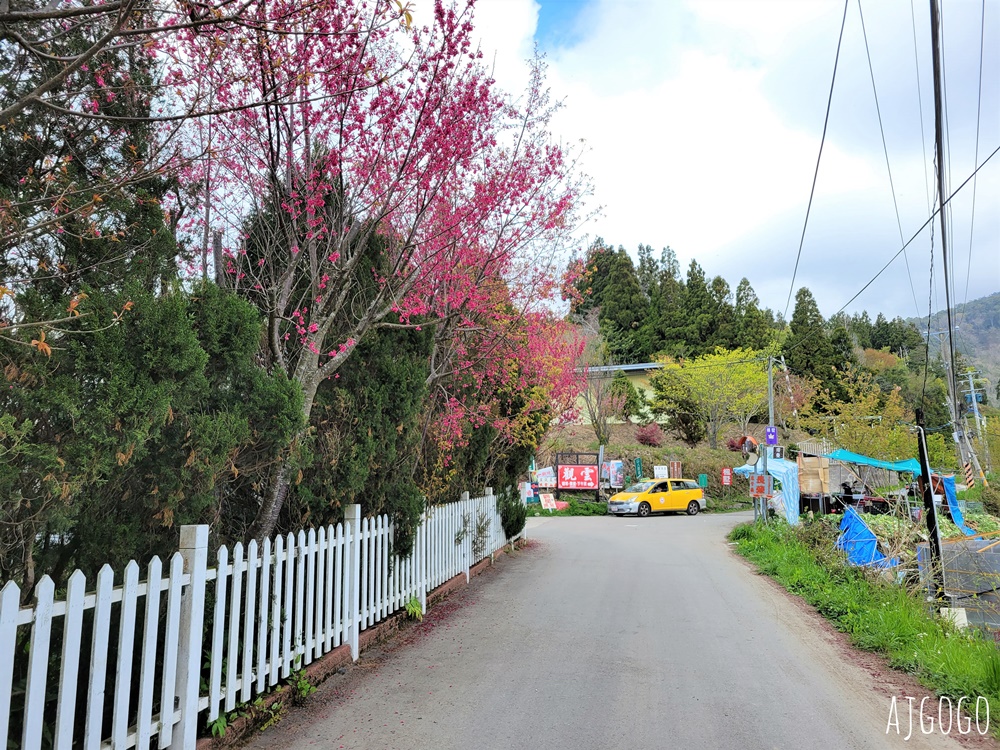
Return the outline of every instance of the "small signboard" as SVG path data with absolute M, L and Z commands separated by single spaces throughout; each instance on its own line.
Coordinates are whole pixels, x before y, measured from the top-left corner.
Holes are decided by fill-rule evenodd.
M 599 486 L 599 467 L 595 465 L 560 465 L 557 483 L 557 488 L 561 490 L 597 490 Z
M 624 462 L 620 460 L 614 460 L 609 462 L 610 466 L 609 471 L 610 478 L 609 483 L 610 487 L 615 488 L 620 488 L 624 487 Z
M 753 497 L 766 497 L 772 495 L 772 480 L 771 475 L 754 473 L 749 476 L 750 486 L 750 495 Z
M 772 454 L 772 458 L 779 459 L 784 459 L 784 446 L 774 446 Z
M 682 478 L 682 465 L 681 461 L 669 461 L 669 478 Z
M 637 480 L 643 476 L 643 472 L 642 461 L 641 457 L 636 457 L 634 460 L 635 476 Z
M 536 475 L 537 485 L 542 488 L 556 488 L 556 477 L 555 470 L 551 467 L 545 467 L 537 470 Z
M 556 510 L 557 508 L 554 495 L 550 493 L 541 493 L 539 496 L 542 508 L 549 510 Z
M 721 468 L 721 484 L 724 486 L 732 486 L 732 468 L 726 467 Z
M 708 475 L 703 473 L 698 475 L 698 486 L 704 489 L 708 487 Z
M 658 465 L 654 465 L 653 470 L 653 479 L 666 479 L 670 477 L 669 468 L 668 466 Z
M 778 441 L 778 435 L 776 426 L 766 426 L 766 445 L 771 446 L 777 445 Z

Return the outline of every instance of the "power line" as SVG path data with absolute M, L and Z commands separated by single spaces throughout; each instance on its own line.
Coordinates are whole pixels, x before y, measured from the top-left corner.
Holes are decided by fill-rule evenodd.
M 900 242 L 904 242 L 903 233 L 897 199 L 895 191 L 880 108 L 870 52 L 862 9 L 861 0 L 857 0 L 866 54 L 870 75 L 878 120 L 890 187 L 896 216 Z M 907 276 L 912 295 L 916 313 L 919 317 L 919 309 L 907 255 L 904 251 L 903 255 L 906 268 Z
M 998 146 L 980 165 L 931 215 L 911 237 L 869 281 L 837 312 L 842 311 L 856 299 L 895 261 L 926 227 L 934 221 L 943 208 L 949 205 L 951 201 L 979 171 L 985 165 L 1000 151 Z
M 977 109 L 977 119 L 974 164 L 978 161 L 978 157 L 980 138 L 981 106 L 982 96 L 982 80 L 984 45 L 985 13 L 985 0 L 983 0 L 981 12 L 981 31 L 979 65 L 979 79 Z M 968 265 L 963 306 L 963 318 L 968 301 L 970 276 L 972 263 L 977 185 L 977 177 L 973 181 Z
M 910 0 L 911 14 L 911 26 L 913 34 L 915 68 L 917 84 L 918 105 L 922 144 L 923 162 L 925 177 L 925 193 L 927 201 L 927 211 L 930 212 L 932 208 L 930 181 L 927 169 L 927 154 L 922 105 L 922 95 L 921 90 L 917 40 L 915 23 L 914 0 Z
M 999 145 L 977 168 L 974 172 L 967 177 L 941 204 L 916 231 L 910 238 L 863 287 L 846 302 L 832 317 L 842 312 L 884 273 L 889 267 L 922 232 L 929 225 L 935 220 L 944 207 L 948 206 L 950 203 L 984 166 L 992 160 L 1000 151 Z M 792 347 L 799 345 L 808 339 L 808 337 L 803 339 Z
M 820 146 L 815 169 L 803 228 L 798 249 L 786 305 L 783 317 L 787 318 L 788 310 L 793 291 L 802 251 L 807 227 L 815 190 L 828 123 L 837 71 L 842 40 L 845 26 L 849 0 L 845 0 L 841 29 L 839 35 L 825 117 Z

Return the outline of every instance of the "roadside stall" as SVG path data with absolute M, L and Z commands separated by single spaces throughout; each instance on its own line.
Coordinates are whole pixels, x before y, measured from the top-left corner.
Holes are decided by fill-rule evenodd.
M 786 519 L 790 525 L 797 525 L 799 521 L 799 492 L 798 467 L 795 462 L 772 457 L 773 453 L 767 459 L 767 472 L 775 482 L 774 492 L 768 499 L 768 507 Z M 733 468 L 733 473 L 747 478 L 752 474 L 763 474 L 763 460 L 758 460 L 756 464 L 751 466 L 745 465 Z M 774 450 L 769 445 L 765 450 Z

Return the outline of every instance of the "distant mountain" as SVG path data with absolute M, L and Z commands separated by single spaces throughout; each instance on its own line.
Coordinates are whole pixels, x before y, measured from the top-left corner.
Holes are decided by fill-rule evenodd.
M 968 362 L 981 371 L 985 377 L 989 378 L 994 389 L 1000 381 L 1000 291 L 989 296 L 970 301 L 953 310 L 952 319 L 957 328 L 955 332 L 955 347 Z M 932 316 L 930 325 L 931 331 L 947 330 L 947 316 L 945 311 L 939 311 Z M 927 318 L 911 319 L 921 331 L 927 331 Z M 932 336 L 932 352 L 936 353 L 939 347 L 939 340 L 937 336 Z

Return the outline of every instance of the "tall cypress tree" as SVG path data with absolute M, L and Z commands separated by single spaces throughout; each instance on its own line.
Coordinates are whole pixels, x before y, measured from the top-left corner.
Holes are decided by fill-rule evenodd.
M 836 384 L 835 371 L 837 357 L 832 344 L 826 332 L 823 319 L 813 295 L 807 288 L 803 287 L 796 294 L 796 302 L 790 326 L 790 332 L 784 343 L 783 351 L 788 367 L 797 374 L 817 378 L 825 387 L 830 388 Z

